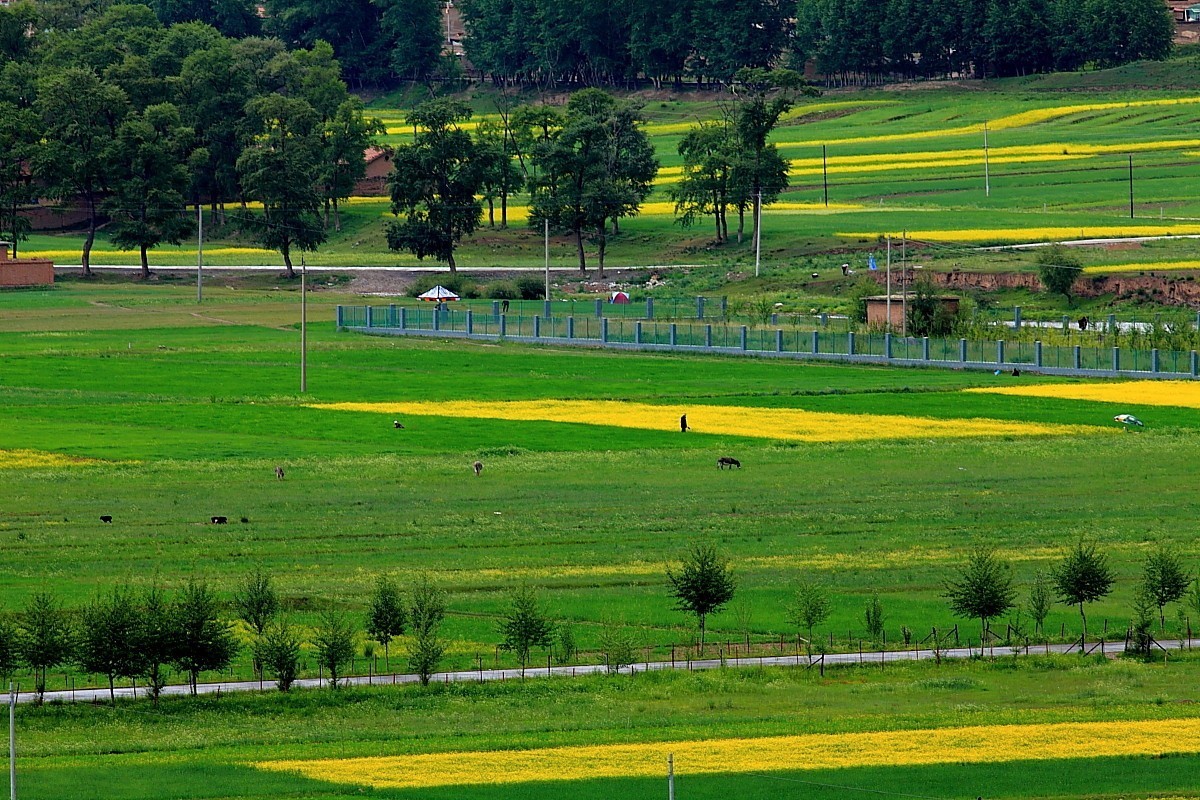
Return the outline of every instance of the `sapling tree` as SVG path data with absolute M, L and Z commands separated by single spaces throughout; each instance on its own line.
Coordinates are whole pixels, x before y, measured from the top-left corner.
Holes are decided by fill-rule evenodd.
M 1051 572 L 1059 602 L 1079 607 L 1082 626 L 1082 641 L 1086 642 L 1087 631 L 1085 605 L 1107 596 L 1111 591 L 1116 578 L 1104 554 L 1098 553 L 1094 543 L 1085 543 L 1081 538 L 1074 548 Z
M 1050 582 L 1043 570 L 1037 570 L 1030 588 L 1027 609 L 1035 624 L 1035 633 L 1040 634 L 1044 633 L 1044 623 L 1052 607 L 1053 599 Z
M 864 614 L 864 621 L 867 632 L 872 641 L 877 642 L 882 641 L 884 634 L 885 613 L 878 592 L 873 592 L 867 601 Z
M 715 545 L 695 542 L 689 546 L 678 569 L 668 566 L 666 574 L 670 588 L 671 595 L 676 601 L 675 609 L 692 614 L 696 617 L 700 634 L 700 652 L 704 651 L 705 643 L 706 621 L 708 616 L 719 611 L 731 601 L 736 591 L 736 583 L 727 559 L 720 553 Z
M 221 670 L 229 666 L 238 650 L 238 644 L 227 621 L 221 618 L 216 594 L 204 583 L 190 580 L 173 603 L 171 632 L 175 639 L 172 663 L 179 671 L 188 674 L 192 694 L 196 696 L 199 675 L 202 671 Z
M 280 691 L 287 692 L 297 677 L 300 657 L 300 640 L 286 619 L 278 619 L 270 623 L 261 636 L 259 651 L 262 667 L 273 674 Z
M 367 617 L 367 634 L 384 646 L 385 654 L 385 662 L 390 668 L 390 659 L 389 644 L 392 639 L 405 633 L 407 620 L 407 612 L 395 581 L 385 575 L 380 575 L 377 579 L 370 599 Z
M 0 681 L 8 681 L 17 668 L 19 661 L 17 634 L 10 620 L 6 617 L 0 616 Z
M 268 625 L 279 612 L 280 605 L 277 591 L 274 587 L 271 576 L 260 567 L 256 567 L 236 589 L 234 595 L 234 606 L 238 615 L 258 636 L 262 636 Z
M 156 704 L 167 679 L 168 665 L 173 661 L 177 645 L 172 609 L 173 601 L 159 586 L 151 586 L 140 596 L 138 604 L 139 621 L 137 633 L 138 648 L 141 655 L 141 675 L 144 679 L 154 705 Z
M 1160 625 L 1160 631 L 1165 629 L 1165 606 L 1183 598 L 1188 589 L 1189 577 L 1177 552 L 1165 544 L 1160 544 L 1155 550 L 1148 554 L 1143 570 L 1143 587 L 1157 608 Z
M 416 580 L 410 591 L 408 611 L 408 617 L 411 628 L 411 637 L 408 643 L 408 667 L 418 675 L 422 685 L 428 685 L 445 652 L 445 644 L 440 635 L 440 627 L 446 612 L 445 592 L 423 575 Z
M 315 647 L 318 664 L 323 668 L 328 678 L 330 688 L 337 689 L 339 680 L 352 659 L 355 651 L 354 630 L 346 615 L 331 607 L 322 614 L 314 633 L 313 643 Z
M 786 610 L 787 620 L 797 627 L 805 630 L 807 634 L 807 653 L 811 659 L 812 652 L 813 628 L 828 619 L 831 611 L 831 605 L 824 587 L 812 581 L 804 581 L 797 588 L 793 598 Z
M 67 613 L 59 600 L 50 592 L 38 592 L 31 597 L 17 618 L 17 644 L 21 660 L 33 670 L 38 701 L 40 703 L 44 695 L 48 670 L 70 660 L 73 649 L 73 633 Z
M 989 620 L 1003 614 L 1014 606 L 1016 594 L 1010 566 L 996 556 L 993 548 L 977 547 L 971 553 L 957 578 L 946 582 L 944 596 L 948 601 L 954 614 L 963 618 L 978 619 L 981 623 L 981 647 L 987 635 Z
M 552 622 L 542 605 L 535 591 L 523 583 L 511 593 L 508 606 L 503 613 L 500 629 L 503 639 L 499 648 L 515 653 L 523 669 L 527 666 L 532 648 L 537 647 L 545 648 L 550 646 L 554 627 Z
M 126 587 L 117 587 L 108 594 L 97 596 L 81 610 L 77 648 L 77 661 L 84 672 L 106 675 L 110 688 L 110 702 L 115 705 L 115 679 L 120 678 L 133 678 L 143 671 L 143 658 L 138 637 L 141 617 L 134 594 Z

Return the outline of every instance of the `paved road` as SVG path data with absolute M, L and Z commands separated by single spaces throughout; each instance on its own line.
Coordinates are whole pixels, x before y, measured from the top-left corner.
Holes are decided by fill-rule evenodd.
M 819 656 L 810 661 L 802 655 L 764 657 L 640 662 L 620 669 L 620 673 L 628 674 L 652 670 L 706 670 L 720 668 L 757 668 L 761 666 L 797 667 L 819 667 Z M 939 655 L 931 648 L 899 651 L 829 654 L 824 657 L 824 666 L 883 663 L 935 659 Z M 521 680 L 521 669 L 483 669 L 437 673 L 432 679 L 437 682 L 475 682 Z M 530 667 L 523 672 L 526 678 L 568 678 L 602 673 L 608 670 L 603 663 L 568 667 Z M 1078 646 L 1057 644 L 1014 648 L 998 646 L 987 648 L 985 654 L 991 657 L 1078 653 Z M 232 692 L 273 690 L 273 681 L 202 682 L 196 689 L 200 694 L 218 694 Z M 46 692 L 45 701 L 74 702 L 107 702 L 110 696 L 107 687 Z M 416 674 L 389 674 L 343 678 L 344 685 L 406 684 L 419 682 Z M 1089 652 L 1117 655 L 1125 650 L 1124 641 L 1089 644 Z M 979 648 L 949 648 L 939 652 L 942 659 L 966 659 L 979 655 Z M 1163 641 L 1158 644 L 1167 651 L 1200 646 L 1200 639 Z M 163 695 L 185 695 L 191 690 L 187 684 L 173 684 L 163 688 Z M 295 681 L 294 687 L 317 688 L 327 685 L 327 681 L 309 678 Z M 34 692 L 20 692 L 17 702 L 26 703 L 36 700 Z M 133 688 L 117 688 L 116 695 L 122 698 L 133 697 L 135 692 Z M 137 696 L 145 697 L 145 688 L 136 689 Z

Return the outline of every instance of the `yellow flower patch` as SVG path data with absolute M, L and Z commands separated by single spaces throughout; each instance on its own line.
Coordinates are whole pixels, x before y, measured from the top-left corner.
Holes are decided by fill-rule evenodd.
M 907 238 L 922 241 L 962 243 L 995 241 L 1002 242 L 1059 241 L 1146 236 L 1193 235 L 1200 234 L 1200 225 L 1181 223 L 1172 225 L 1143 225 L 1085 226 L 1077 228 L 1055 227 L 1032 227 L 1016 229 L 967 229 L 907 231 Z M 845 238 L 871 238 L 889 234 L 898 239 L 902 232 L 898 230 L 890 232 L 879 231 L 869 232 L 838 232 L 837 236 Z
M 1100 432 L 1103 428 L 982 419 L 937 419 L 891 415 L 845 414 L 788 409 L 701 405 L 656 405 L 610 401 L 533 400 L 529 401 L 494 402 L 449 401 L 437 402 L 343 403 L 313 405 L 314 408 L 387 414 L 553 422 L 598 425 L 649 430 L 678 431 L 680 416 L 686 413 L 692 432 L 811 442 L 837 442 L 871 440 L 1058 435 Z
M 1189 260 L 1185 261 L 1136 263 L 1090 266 L 1083 269 L 1083 273 L 1100 274 L 1145 271 L 1165 271 L 1200 270 L 1200 260 Z
M 1138 405 L 1165 406 L 1200 409 L 1200 382 L 1176 381 L 1123 381 L 1119 382 L 1041 385 L 986 388 L 970 388 L 962 391 L 1034 397 L 1055 398 Z
M 304 761 L 271 761 L 255 764 L 264 770 L 299 773 L 312 779 L 384 788 L 424 788 L 440 786 L 513 784 L 540 781 L 565 781 L 663 776 L 668 754 L 673 755 L 675 770 L 680 775 L 749 773 L 785 770 L 813 770 L 857 767 L 1004 762 L 1126 756 L 1149 756 L 1200 752 L 1200 719 L 981 726 L 956 728 L 634 744 L 548 748 L 528 750 L 449 753 Z
M 93 459 L 68 456 L 56 453 L 23 449 L 0 450 L 0 470 L 9 469 L 27 469 L 78 466 L 96 463 Z

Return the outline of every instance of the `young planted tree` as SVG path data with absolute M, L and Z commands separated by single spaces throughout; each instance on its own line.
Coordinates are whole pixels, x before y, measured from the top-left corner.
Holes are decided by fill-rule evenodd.
M 1143 588 L 1157 607 L 1161 631 L 1165 629 L 1165 605 L 1176 602 L 1183 598 L 1188 589 L 1189 577 L 1177 552 L 1164 544 L 1162 544 L 1148 555 L 1143 570 Z
M 262 636 L 270 623 L 280 611 L 280 602 L 270 574 L 264 571 L 259 565 L 253 570 L 235 590 L 233 598 L 234 607 L 239 618 L 245 622 L 258 636 Z
M 385 662 L 390 669 L 389 645 L 391 640 L 405 632 L 407 620 L 407 611 L 402 598 L 395 582 L 384 574 L 377 578 L 369 603 L 366 629 L 369 636 L 383 645 L 385 652 Z
M 187 673 L 192 694 L 196 696 L 199 675 L 202 671 L 226 669 L 237 652 L 238 646 L 228 622 L 220 618 L 217 596 L 206 584 L 192 580 L 185 586 L 173 604 L 171 626 L 175 641 L 172 665 L 181 672 Z
M 616 673 L 625 667 L 635 662 L 638 644 L 634 633 L 627 625 L 622 622 L 610 619 L 602 620 L 599 635 L 599 643 L 601 650 L 605 657 L 607 672 Z
M 786 609 L 786 616 L 789 622 L 798 628 L 807 631 L 807 653 L 811 659 L 814 627 L 827 620 L 831 611 L 831 605 L 824 587 L 812 581 L 803 581 L 797 588 L 791 602 Z
M 708 616 L 721 610 L 735 596 L 736 584 L 727 559 L 722 556 L 715 545 L 695 542 L 689 546 L 678 569 L 668 566 L 666 574 L 670 588 L 671 595 L 676 601 L 675 609 L 692 614 L 696 617 L 700 634 L 700 649 L 703 654 L 705 644 L 706 622 Z
M 1153 633 L 1153 619 L 1155 615 L 1156 599 L 1148 589 L 1147 585 L 1143 583 L 1135 593 L 1131 626 L 1130 648 L 1129 652 L 1147 660 L 1151 655 L 1154 644 Z
M 17 631 L 12 624 L 11 620 L 4 616 L 0 616 L 0 681 L 8 681 L 19 665 L 19 644 Z
M 167 669 L 174 659 L 178 642 L 176 634 L 172 600 L 159 586 L 150 586 L 139 599 L 138 606 L 139 620 L 137 634 L 138 648 L 142 662 L 141 676 L 145 679 L 153 704 L 157 705 L 158 699 L 167 679 Z
M 460 125 L 471 117 L 471 109 L 462 102 L 440 99 L 423 103 L 410 112 L 407 119 L 415 131 L 413 144 L 396 148 L 389 184 L 393 214 L 404 219 L 387 223 L 386 233 L 389 249 L 410 252 L 419 259 L 430 256 L 447 264 L 451 272 L 457 271 L 454 251 L 459 241 L 477 229 L 482 217 L 482 206 L 477 197 L 482 187 L 484 175 L 477 145 Z
M 279 691 L 287 692 L 297 677 L 300 657 L 300 639 L 286 620 L 278 619 L 269 624 L 261 636 L 259 647 L 259 656 L 262 668 L 274 674 Z
M 149 106 L 142 114 L 132 113 L 122 121 L 110 146 L 109 156 L 117 165 L 111 181 L 112 191 L 100 205 L 110 218 L 109 228 L 113 244 L 122 248 L 137 248 L 140 254 L 141 278 L 149 279 L 148 250 L 164 242 L 178 245 L 192 230 L 192 222 L 183 212 L 189 176 L 185 163 L 185 152 L 191 140 L 191 131 L 181 125 L 178 109 L 171 103 Z
M 1042 634 L 1044 630 L 1044 623 L 1052 607 L 1053 599 L 1050 582 L 1044 572 L 1040 569 L 1035 572 L 1033 583 L 1030 587 L 1027 609 L 1035 624 L 1035 633 Z
M 1009 564 L 997 558 L 993 549 L 979 546 L 972 552 L 957 578 L 946 582 L 944 596 L 948 600 L 953 613 L 961 617 L 981 620 L 981 648 L 987 636 L 989 620 L 1002 614 L 1014 606 L 1016 593 Z
M 430 582 L 427 576 L 421 575 L 411 588 L 408 609 L 411 637 L 408 643 L 408 663 L 411 670 L 418 675 L 422 685 L 427 685 L 440 663 L 445 651 L 445 645 L 440 636 L 440 627 L 446 612 L 445 592 Z
M 864 615 L 865 626 L 868 634 L 873 642 L 883 642 L 884 633 L 885 613 L 878 593 L 873 591 L 866 604 Z
M 73 654 L 73 633 L 67 612 L 55 596 L 47 592 L 39 592 L 32 596 L 17 617 L 17 646 L 21 661 L 34 670 L 35 690 L 40 704 L 45 692 L 47 671 L 70 660 Z
M 554 630 L 554 625 L 542 605 L 536 592 L 527 585 L 522 584 L 510 594 L 508 607 L 504 611 L 500 627 L 502 638 L 500 649 L 512 652 L 517 656 L 523 672 L 528 663 L 532 647 L 549 648 Z
M 85 672 L 105 675 L 109 681 L 111 703 L 115 705 L 115 679 L 120 678 L 134 678 L 144 671 L 139 635 L 141 620 L 136 598 L 128 587 L 117 587 L 108 594 L 97 596 L 84 607 L 81 613 L 76 655 L 80 668 Z
M 1040 249 L 1035 259 L 1038 271 L 1039 280 L 1046 291 L 1063 296 L 1070 305 L 1072 299 L 1072 288 L 1082 274 L 1082 264 L 1078 257 L 1066 248 L 1060 245 Z
M 1087 637 L 1085 604 L 1101 599 L 1109 594 L 1115 581 L 1115 576 L 1104 554 L 1097 552 L 1095 543 L 1085 543 L 1081 538 L 1074 548 L 1051 572 L 1059 601 L 1065 604 L 1079 606 L 1082 626 L 1082 641 L 1086 642 Z
M 355 630 L 346 615 L 331 607 L 322 614 L 318 625 L 314 632 L 313 644 L 316 650 L 318 664 L 322 667 L 328 678 L 330 688 L 337 689 L 339 680 L 345 669 L 351 662 L 355 651 Z
M 573 628 L 569 624 L 559 623 L 555 630 L 556 637 L 555 660 L 557 664 L 568 664 L 578 655 L 578 647 Z

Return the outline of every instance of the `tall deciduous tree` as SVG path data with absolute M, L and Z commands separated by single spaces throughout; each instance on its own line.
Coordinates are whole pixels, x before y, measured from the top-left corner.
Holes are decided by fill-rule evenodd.
M 386 54 L 393 76 L 405 81 L 424 81 L 438 71 L 442 56 L 443 47 L 446 43 L 446 30 L 443 21 L 443 4 L 438 0 L 378 0 L 378 5 L 382 8 L 381 29 L 389 49 Z
M 90 257 L 99 221 L 100 203 L 112 185 L 117 165 L 109 155 L 109 147 L 128 108 L 128 101 L 124 92 L 85 69 L 71 68 L 48 74 L 39 85 L 37 107 L 42 119 L 45 140 L 34 161 L 35 173 L 45 182 L 48 195 L 63 201 L 81 201 L 87 214 L 88 226 L 81 259 L 83 276 L 91 276 Z
M 188 674 L 192 694 L 196 695 L 199 675 L 201 671 L 226 669 L 239 649 L 229 624 L 221 618 L 216 594 L 204 583 L 189 581 L 176 599 L 172 609 L 172 630 L 175 640 L 172 663 L 180 671 Z
M 1085 543 L 1081 538 L 1074 548 L 1051 572 L 1059 600 L 1064 604 L 1078 606 L 1081 617 L 1083 642 L 1087 640 L 1085 604 L 1101 599 L 1109 594 L 1115 581 L 1115 576 L 1104 554 L 1097 552 L 1095 543 Z
M 149 279 L 148 250 L 163 242 L 178 244 L 191 230 L 191 223 L 183 214 L 188 178 L 184 158 L 192 133 L 181 125 L 178 109 L 173 104 L 165 103 L 147 108 L 142 114 L 130 114 L 118 128 L 110 149 L 110 157 L 117 166 L 112 181 L 112 192 L 101 205 L 110 218 L 111 239 L 114 245 L 124 248 L 136 247 L 139 251 L 142 279 Z
M 507 210 L 509 197 L 516 193 L 524 183 L 524 178 L 514 158 L 512 138 L 506 125 L 485 121 L 478 126 L 476 138 L 477 149 L 481 162 L 482 177 L 481 192 L 488 205 L 488 226 L 495 226 L 494 204 L 496 199 L 500 201 L 501 220 L 500 227 L 507 227 Z
M 1035 258 L 1040 282 L 1046 291 L 1056 294 L 1060 294 L 1070 303 L 1072 299 L 1072 288 L 1082 274 L 1082 263 L 1077 256 L 1061 246 L 1057 245 L 1039 250 Z
M 679 568 L 668 567 L 666 574 L 670 588 L 671 595 L 676 601 L 675 609 L 691 614 L 696 617 L 700 634 L 700 647 L 702 653 L 705 645 L 706 623 L 708 616 L 721 610 L 735 595 L 736 583 L 728 561 L 718 550 L 716 545 L 695 542 L 686 550 Z
M 512 652 L 518 659 L 523 670 L 528 664 L 532 648 L 537 647 L 546 648 L 550 647 L 554 626 L 535 591 L 523 583 L 510 594 L 508 605 L 503 614 L 500 629 L 502 637 L 501 649 Z
M 981 620 L 981 647 L 986 637 L 989 620 L 1002 614 L 1015 605 L 1016 591 L 1010 565 L 997 557 L 993 548 L 979 547 L 972 551 L 958 576 L 946 582 L 944 594 L 954 614 L 961 617 Z
M 713 216 L 717 245 L 728 238 L 728 225 L 726 216 L 729 200 L 732 165 L 732 137 L 728 125 L 722 122 L 702 122 L 683 137 L 677 148 L 683 159 L 681 180 L 671 189 L 670 195 L 675 204 L 676 221 L 684 227 L 694 226 L 702 216 Z
M 476 230 L 482 218 L 482 206 L 477 197 L 483 182 L 483 171 L 476 144 L 460 125 L 472 116 L 469 107 L 458 101 L 438 99 L 421 104 L 407 116 L 416 131 L 413 144 L 396 148 L 393 171 L 389 179 L 393 215 L 404 217 L 402 221 L 389 222 L 385 231 L 389 249 L 410 252 L 419 259 L 430 256 L 447 264 L 452 272 L 456 271 L 454 251 L 459 241 Z
M 18 651 L 22 661 L 34 671 L 35 689 L 40 704 L 45 692 L 47 671 L 70 660 L 73 654 L 74 639 L 69 617 L 61 602 L 50 592 L 39 592 L 32 596 L 17 617 L 17 635 Z
M 377 578 L 369 603 L 366 628 L 368 635 L 383 645 L 385 650 L 385 662 L 390 666 L 389 644 L 392 639 L 405 633 L 407 622 L 407 610 L 399 590 L 394 580 L 385 575 L 381 575 Z
M 325 208 L 325 224 L 327 228 L 329 211 L 332 207 L 335 231 L 341 231 L 339 202 L 350 197 L 356 184 L 366 173 L 365 150 L 374 143 L 375 137 L 386 133 L 386 128 L 379 119 L 366 117 L 360 99 L 350 98 L 340 104 L 332 117 L 324 123 L 322 134 L 322 161 L 321 186 Z
M 269 95 L 252 100 L 248 106 L 249 115 L 258 122 L 262 135 L 259 140 L 245 149 L 237 160 L 237 169 L 246 195 L 263 203 L 263 215 L 247 221 L 262 245 L 281 252 L 289 279 L 295 276 L 292 259 L 292 250 L 315 251 L 326 238 L 318 213 L 321 206 L 321 196 L 317 186 L 320 158 L 320 141 L 316 133 L 318 117 L 311 105 L 303 99 L 278 95 Z
M 31 168 L 41 137 L 41 127 L 37 116 L 32 110 L 19 108 L 6 103 L 0 103 L 0 237 L 5 237 L 13 244 L 11 256 L 16 257 L 19 243 L 28 237 L 30 222 L 21 213 L 22 208 L 36 200 L 36 191 L 33 186 Z
M 115 706 L 115 679 L 120 678 L 134 678 L 143 672 L 143 661 L 139 638 L 141 619 L 135 596 L 128 587 L 117 587 L 108 594 L 97 596 L 84 607 L 81 613 L 76 655 L 80 668 L 86 672 L 106 675 L 110 688 L 110 700 Z

